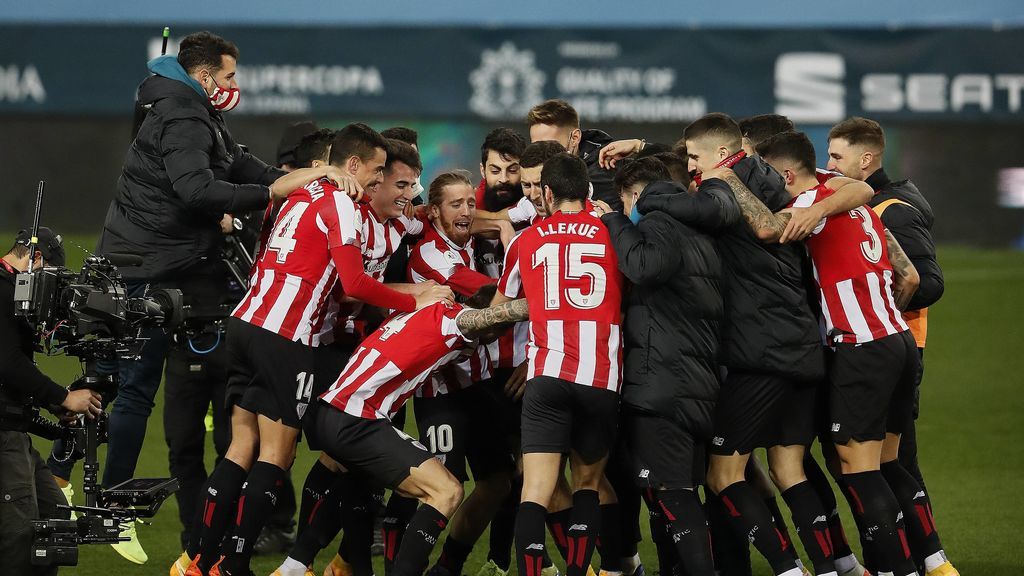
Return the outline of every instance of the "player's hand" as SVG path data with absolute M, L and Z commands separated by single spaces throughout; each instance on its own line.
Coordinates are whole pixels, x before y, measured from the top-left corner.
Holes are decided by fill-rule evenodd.
M 221 219 L 219 224 L 221 232 L 226 235 L 231 234 L 235 231 L 233 223 L 235 218 L 230 214 L 224 214 Z
M 499 239 L 506 250 L 516 235 L 515 229 L 510 222 L 503 220 L 497 220 L 495 225 L 497 226 L 499 234 Z
M 360 200 L 363 195 L 363 189 L 353 176 L 334 166 L 328 165 L 323 168 L 325 177 L 335 184 L 337 188 L 356 201 Z
M 793 241 L 799 241 L 808 237 L 819 224 L 825 215 L 818 205 L 814 205 L 804 208 L 787 208 L 780 213 L 789 213 L 791 217 L 783 233 L 779 239 L 779 243 L 785 243 Z
M 606 145 L 600 150 L 598 160 L 601 167 L 606 170 L 614 169 L 618 160 L 625 158 L 641 151 L 643 146 L 643 141 L 638 139 L 630 139 L 614 141 Z
M 515 368 L 506 382 L 504 387 L 504 391 L 507 396 L 515 401 L 519 401 L 525 392 L 525 386 L 527 373 L 528 363 L 524 361 L 520 365 Z
M 416 301 L 416 309 L 418 310 L 444 300 L 449 305 L 454 304 L 454 294 L 451 288 L 447 286 L 434 284 L 415 297 Z
M 593 200 L 592 203 L 594 207 L 594 211 L 597 216 L 601 217 L 614 211 L 607 203 L 602 200 Z
M 94 391 L 86 389 L 81 389 L 70 391 L 61 406 L 71 412 L 78 414 L 85 414 L 91 419 L 99 415 L 102 410 L 101 396 Z

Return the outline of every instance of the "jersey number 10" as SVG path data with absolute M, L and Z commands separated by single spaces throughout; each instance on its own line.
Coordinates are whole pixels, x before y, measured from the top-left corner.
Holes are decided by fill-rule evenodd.
M 585 262 L 583 257 L 604 258 L 607 246 L 600 244 L 573 243 L 564 246 L 556 243 L 548 243 L 543 245 L 532 255 L 532 268 L 543 266 L 544 290 L 544 302 L 546 310 L 556 310 L 560 308 L 563 294 L 568 303 L 577 309 L 594 309 L 601 305 L 604 299 L 607 280 L 605 271 L 598 262 Z M 590 278 L 590 291 L 585 294 L 581 288 L 561 288 L 562 279 L 569 281 L 579 280 Z M 565 270 L 561 269 L 561 248 L 565 251 Z

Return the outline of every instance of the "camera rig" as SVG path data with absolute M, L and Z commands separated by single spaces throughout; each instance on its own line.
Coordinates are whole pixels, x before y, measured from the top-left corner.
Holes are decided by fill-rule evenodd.
M 156 326 L 173 328 L 183 320 L 182 292 L 172 289 L 151 290 L 142 297 L 131 297 L 113 261 L 118 259 L 126 265 L 142 263 L 138 256 L 115 257 L 89 256 L 78 272 L 62 267 L 45 267 L 18 274 L 15 284 L 15 312 L 33 325 L 42 341 L 42 348 L 49 354 L 62 353 L 80 358 L 84 365 L 84 374 L 70 386 L 70 390 L 89 389 L 102 395 L 104 409 L 117 391 L 116 360 L 123 358 L 137 358 L 146 340 L 140 336 L 143 328 Z M 77 565 L 79 544 L 119 543 L 122 523 L 154 516 L 162 504 L 180 486 L 175 478 L 133 479 L 107 489 L 100 489 L 97 447 L 108 440 L 106 411 L 94 419 L 79 418 L 74 425 L 60 425 L 41 416 L 37 406 L 8 406 L 0 408 L 0 427 L 32 433 L 61 443 L 64 447 L 60 458 L 76 460 L 83 459 L 85 505 L 63 507 L 79 513 L 77 520 L 47 519 L 33 521 L 34 537 L 31 561 L 39 565 Z M 39 183 L 29 254 L 34 254 L 44 183 Z

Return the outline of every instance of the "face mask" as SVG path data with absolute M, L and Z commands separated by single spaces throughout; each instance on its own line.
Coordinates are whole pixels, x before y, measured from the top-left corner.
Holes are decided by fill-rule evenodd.
M 212 94 L 208 96 L 210 102 L 214 109 L 222 112 L 226 112 L 235 108 L 240 101 L 240 90 L 237 88 L 229 88 L 225 89 L 221 88 L 211 76 L 211 80 L 213 80 L 215 88 Z
M 637 207 L 636 204 L 634 204 L 630 213 L 629 218 L 634 225 L 638 225 L 639 221 L 640 221 L 642 216 Z

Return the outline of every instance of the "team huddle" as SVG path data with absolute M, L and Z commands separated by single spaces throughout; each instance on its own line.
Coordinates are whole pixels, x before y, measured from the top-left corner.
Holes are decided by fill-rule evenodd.
M 776 576 L 957 575 L 944 552 L 917 462 L 913 432 L 928 307 L 942 295 L 942 280 L 930 234 L 931 208 L 910 181 L 890 181 L 881 166 L 885 135 L 875 121 L 852 117 L 830 131 L 827 170 L 820 169 L 812 143 L 783 116 L 768 115 L 737 121 L 712 113 L 691 123 L 674 148 L 580 129 L 579 117 L 566 101 L 552 100 L 536 105 L 528 115 L 529 141 L 510 127 L 494 129 L 482 143 L 479 184 L 465 171 L 442 172 L 424 188 L 415 132 L 403 127 L 377 132 L 362 123 L 309 133 L 295 149 L 295 168 L 315 168 L 321 176 L 268 207 L 249 289 L 228 323 L 230 446 L 206 482 L 186 549 L 170 575 L 247 575 L 255 544 L 302 443 L 321 454 L 303 484 L 297 540 L 275 576 L 311 575 L 315 556 L 342 532 L 341 544 L 324 575 L 371 576 L 374 519 L 382 508 L 386 576 L 461 576 L 469 554 L 489 526 L 488 554 L 480 576 L 503 576 L 515 561 L 520 576 L 556 576 L 559 559 L 567 576 L 589 575 L 596 550 L 602 576 L 644 576 L 638 551 L 640 502 L 646 502 L 661 575 L 750 574 L 748 543 L 764 556 Z M 846 539 L 830 477 L 848 502 L 865 552 L 858 559 Z M 805 568 L 776 501 L 776 490 L 784 499 L 810 567 Z M 408 400 L 412 399 L 419 439 L 403 432 Z M 809 454 L 819 439 L 827 472 Z M 430 555 L 447 527 L 440 557 L 429 567 Z M 767 472 L 751 453 L 767 448 Z

